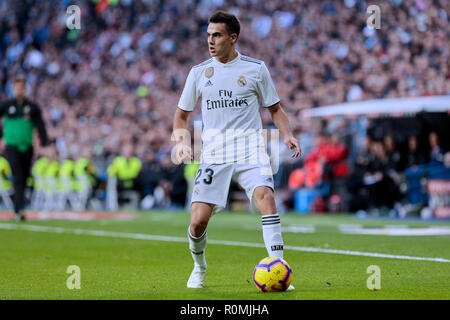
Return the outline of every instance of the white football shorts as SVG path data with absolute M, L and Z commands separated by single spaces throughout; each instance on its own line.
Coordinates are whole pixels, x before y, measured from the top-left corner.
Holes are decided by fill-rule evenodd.
M 238 183 L 245 191 L 248 198 L 254 210 L 258 210 L 256 203 L 253 198 L 253 193 L 256 187 L 261 186 L 267 186 L 274 190 L 274 186 L 273 177 L 271 173 L 270 165 L 265 166 L 252 164 L 208 164 L 204 163 L 199 166 L 196 175 L 192 195 L 191 203 L 196 202 L 202 202 L 215 204 L 213 214 L 218 212 L 226 207 L 230 184 L 232 179 Z

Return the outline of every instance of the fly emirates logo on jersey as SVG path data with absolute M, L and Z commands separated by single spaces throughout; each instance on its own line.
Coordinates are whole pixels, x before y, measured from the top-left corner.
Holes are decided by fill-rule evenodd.
M 240 108 L 244 107 L 249 106 L 249 104 L 246 98 L 241 99 L 237 98 L 233 98 L 233 92 L 230 90 L 224 90 L 220 89 L 219 91 L 218 89 L 218 96 L 221 98 L 217 100 L 206 100 L 206 108 L 207 110 L 211 110 L 225 108 Z

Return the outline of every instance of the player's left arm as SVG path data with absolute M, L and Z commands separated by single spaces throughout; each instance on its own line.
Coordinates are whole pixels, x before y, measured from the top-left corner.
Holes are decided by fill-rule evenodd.
M 292 157 L 296 158 L 301 156 L 301 149 L 298 140 L 293 135 L 288 118 L 280 103 L 280 99 L 277 93 L 269 72 L 267 67 L 263 62 L 259 71 L 259 75 L 256 87 L 257 93 L 261 101 L 262 106 L 268 109 L 275 125 L 281 133 L 284 139 L 284 143 L 292 150 L 296 149 Z
M 296 149 L 295 150 L 294 154 L 291 156 L 296 158 L 301 156 L 301 149 L 298 140 L 294 136 L 291 129 L 287 115 L 281 105 L 279 101 L 275 104 L 267 108 L 271 115 L 273 121 L 275 125 L 281 133 L 284 139 L 284 143 L 292 150 Z

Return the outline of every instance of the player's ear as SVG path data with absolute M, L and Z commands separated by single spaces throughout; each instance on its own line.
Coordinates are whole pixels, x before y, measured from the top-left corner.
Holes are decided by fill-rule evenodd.
M 232 42 L 232 44 L 235 44 L 237 40 L 238 37 L 236 33 L 234 33 L 230 35 Z

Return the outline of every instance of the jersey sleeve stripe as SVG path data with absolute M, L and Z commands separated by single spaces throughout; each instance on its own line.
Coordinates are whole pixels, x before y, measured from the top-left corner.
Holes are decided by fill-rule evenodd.
M 250 62 L 258 64 L 261 64 L 262 62 L 262 61 L 251 58 L 244 56 L 243 55 L 240 59 L 243 61 Z
M 193 68 L 197 68 L 203 66 L 204 66 L 212 62 L 213 60 L 213 58 L 211 58 L 207 60 L 193 67 Z

